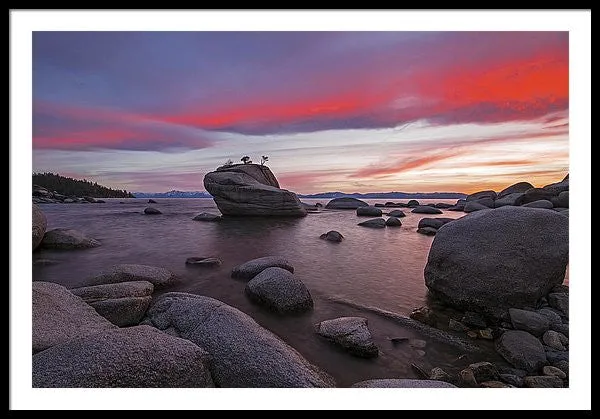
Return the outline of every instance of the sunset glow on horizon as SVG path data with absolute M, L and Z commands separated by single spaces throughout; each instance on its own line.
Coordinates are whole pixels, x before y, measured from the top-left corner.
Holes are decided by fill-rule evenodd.
M 230 159 L 236 162 L 246 154 L 256 162 L 265 154 L 282 187 L 303 194 L 333 191 L 351 192 L 472 192 L 484 189 L 500 190 L 522 180 L 538 186 L 560 181 L 569 171 L 569 32 L 33 32 L 33 170 L 92 180 L 109 187 L 134 191 L 203 190 L 203 176 Z

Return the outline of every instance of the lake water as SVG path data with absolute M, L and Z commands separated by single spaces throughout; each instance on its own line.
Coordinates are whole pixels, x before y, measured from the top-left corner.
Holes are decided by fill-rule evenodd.
M 161 215 L 142 215 L 143 209 L 149 206 L 146 199 L 107 199 L 105 204 L 40 204 L 48 220 L 48 228 L 65 227 L 79 230 L 103 243 L 98 248 L 74 251 L 56 251 L 44 250 L 34 253 L 33 259 L 50 259 L 58 263 L 33 265 L 33 280 L 56 282 L 69 288 L 87 285 L 87 279 L 115 264 L 125 263 L 144 264 L 165 267 L 181 277 L 177 284 L 161 292 L 176 291 L 211 296 L 236 307 L 282 338 L 311 361 L 332 375 L 342 387 L 358 381 L 373 378 L 416 378 L 411 362 L 427 369 L 440 365 L 451 371 L 479 359 L 471 357 L 461 364 L 454 361 L 461 353 L 454 348 L 428 339 L 424 352 L 407 344 L 392 344 L 390 337 L 424 338 L 417 333 L 368 311 L 335 302 L 332 298 L 343 299 L 360 306 L 372 306 L 406 315 L 414 308 L 425 304 L 427 296 L 422 273 L 433 238 L 415 232 L 420 218 L 435 216 L 410 213 L 410 209 L 401 209 L 407 214 L 400 228 L 370 229 L 356 225 L 370 217 L 357 217 L 354 210 L 325 210 L 300 218 L 227 218 L 217 223 L 192 221 L 193 217 L 202 212 L 218 212 L 212 199 L 156 199 L 157 204 L 149 204 L 162 211 Z M 295 275 L 306 284 L 315 302 L 314 310 L 303 315 L 282 317 L 271 313 L 251 303 L 244 294 L 245 283 L 230 278 L 231 268 L 251 259 L 269 255 L 284 255 L 295 268 Z M 353 357 L 320 338 L 313 331 L 314 323 L 338 316 L 365 316 L 381 354 L 377 359 L 365 360 Z M 224 261 L 219 268 L 187 267 L 184 260 L 193 256 L 201 257 L 216 256 Z M 346 237 L 342 243 L 333 243 L 319 239 L 320 234 L 336 229 Z M 463 216 L 462 212 L 445 211 L 440 217 L 457 218 Z M 328 200 L 304 199 L 307 203 L 319 202 L 326 204 Z M 421 200 L 421 202 L 455 202 L 455 200 Z M 495 355 L 491 349 L 482 359 L 489 359 Z M 366 200 L 372 204 L 383 200 Z

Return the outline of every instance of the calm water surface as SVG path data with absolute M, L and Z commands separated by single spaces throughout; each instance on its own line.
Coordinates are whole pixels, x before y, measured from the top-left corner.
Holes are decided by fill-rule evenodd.
M 361 380 L 376 378 L 416 378 L 409 364 L 416 363 L 427 370 L 434 366 L 445 366 L 451 370 L 476 359 L 470 358 L 458 366 L 454 361 L 461 354 L 453 348 L 428 340 L 424 355 L 407 344 L 393 345 L 389 337 L 423 338 L 415 332 L 401 327 L 392 321 L 359 309 L 330 301 L 329 297 L 341 298 L 360 305 L 372 306 L 406 315 L 414 308 L 426 304 L 423 270 L 433 238 L 416 233 L 418 220 L 434 215 L 412 214 L 409 209 L 401 209 L 407 214 L 400 228 L 370 229 L 356 225 L 369 217 L 357 217 L 354 210 L 326 210 L 296 219 L 254 218 L 232 218 L 213 223 L 193 221 L 194 216 L 204 211 L 219 213 L 212 199 L 156 199 L 157 204 L 149 204 L 162 211 L 162 215 L 142 215 L 143 209 L 149 206 L 146 199 L 108 199 L 105 204 L 41 204 L 48 221 L 48 228 L 63 227 L 74 228 L 102 242 L 100 247 L 77 251 L 42 251 L 34 253 L 34 261 L 39 258 L 54 260 L 57 264 L 33 266 L 33 280 L 56 282 L 69 288 L 87 285 L 89 278 L 115 264 L 125 263 L 146 264 L 168 268 L 181 278 L 177 284 L 161 292 L 176 291 L 211 296 L 238 308 L 281 337 L 305 356 L 335 377 L 339 385 L 345 386 Z M 305 283 L 316 301 L 314 311 L 299 316 L 283 317 L 272 314 L 251 303 L 244 294 L 245 283 L 230 278 L 231 268 L 248 260 L 269 255 L 286 256 L 295 268 L 295 275 Z M 380 358 L 364 360 L 350 356 L 314 334 L 313 325 L 322 320 L 351 315 L 367 317 L 375 340 L 381 351 Z M 185 259 L 192 256 L 204 257 L 213 256 L 223 259 L 223 265 L 215 269 L 185 266 Z M 319 235 L 330 230 L 338 230 L 347 238 L 341 243 L 332 243 L 319 239 Z M 460 218 L 463 212 L 444 211 L 439 217 Z M 326 204 L 327 200 L 305 199 L 304 202 Z M 421 200 L 421 202 L 455 202 L 455 200 Z M 382 200 L 366 200 L 372 204 Z

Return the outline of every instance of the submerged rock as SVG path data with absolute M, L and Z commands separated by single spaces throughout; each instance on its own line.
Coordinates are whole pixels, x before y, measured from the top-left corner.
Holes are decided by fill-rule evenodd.
M 508 308 L 532 307 L 556 285 L 563 282 L 568 260 L 568 219 L 552 211 L 542 211 L 530 208 L 503 207 L 495 210 L 477 212 L 453 221 L 439 230 L 432 243 L 424 273 L 426 286 L 434 296 L 459 309 L 482 312 L 493 317 L 501 317 Z
M 297 278 L 287 270 L 277 267 L 268 267 L 257 275 L 246 284 L 245 291 L 249 298 L 256 303 L 281 314 L 303 312 L 309 310 L 313 307 L 313 301 L 309 291 L 301 280 Z
M 385 228 L 386 224 L 385 220 L 382 218 L 374 218 L 376 219 L 371 219 L 357 224 L 360 226 L 371 228 Z
M 193 219 L 195 221 L 215 222 L 221 220 L 221 216 L 212 213 L 204 212 L 195 216 Z
M 156 215 L 161 214 L 163 213 L 159 210 L 155 208 L 151 207 L 148 207 L 144 209 L 144 214 L 149 215 Z
M 368 323 L 367 319 L 360 317 L 343 317 L 324 321 L 315 325 L 316 333 L 335 343 L 354 355 L 361 357 L 368 358 L 377 357 L 379 353 L 378 349 L 373 340 L 370 332 L 368 328 Z
M 370 206 L 361 206 L 356 209 L 356 215 L 359 216 L 363 216 L 380 217 L 382 214 L 382 210 L 379 208 L 374 207 Z
M 119 264 L 114 266 L 108 270 L 88 280 L 89 285 L 111 284 L 124 282 L 137 281 L 146 281 L 151 283 L 156 287 L 163 287 L 173 284 L 177 278 L 172 272 L 164 268 L 146 265 L 128 264 Z
M 35 250 L 41 243 L 47 228 L 47 220 L 44 214 L 41 210 L 38 205 L 32 203 L 32 250 Z
M 280 189 L 277 179 L 267 166 L 254 164 L 240 164 L 220 167 L 215 171 L 207 173 L 204 178 L 205 189 L 211 194 L 220 212 L 226 216 L 284 216 L 301 217 L 306 215 L 307 211 L 294 193 L 284 189 Z
M 100 242 L 92 238 L 87 237 L 81 231 L 65 228 L 56 228 L 46 232 L 41 243 L 42 248 L 57 249 L 61 249 L 65 250 L 70 249 L 86 249 L 101 246 Z
M 218 258 L 214 257 L 190 257 L 185 260 L 186 265 L 198 266 L 205 267 L 216 267 L 222 265 L 222 260 Z
M 328 241 L 337 242 L 341 242 L 344 238 L 344 236 L 340 233 L 334 230 L 332 230 L 321 235 L 320 238 Z
M 439 209 L 434 207 L 428 206 L 417 206 L 411 211 L 412 213 L 423 214 L 441 214 L 444 212 Z
M 209 356 L 205 351 L 190 341 L 168 335 L 148 326 L 136 326 L 101 331 L 87 336 L 79 336 L 34 355 L 32 363 L 33 375 L 33 387 L 56 387 L 61 388 L 84 387 L 104 388 L 109 387 L 214 387 L 208 366 Z
M 335 383 L 327 374 L 311 364 L 296 351 L 272 333 L 262 327 L 246 314 L 220 301 L 207 297 L 181 293 L 168 293 L 159 297 L 149 309 L 147 316 L 149 323 L 162 330 L 169 330 L 181 337 L 199 345 L 211 355 L 211 372 L 215 384 L 220 387 L 330 387 Z
M 231 275 L 232 278 L 250 280 L 264 270 L 270 267 L 277 267 L 288 270 L 289 272 L 293 273 L 294 269 L 287 259 L 279 256 L 267 256 L 248 261 L 238 266 L 233 268 Z
M 356 198 L 346 197 L 340 198 L 335 198 L 331 200 L 326 204 L 325 209 L 356 209 L 360 207 L 366 207 L 370 205 L 363 201 Z

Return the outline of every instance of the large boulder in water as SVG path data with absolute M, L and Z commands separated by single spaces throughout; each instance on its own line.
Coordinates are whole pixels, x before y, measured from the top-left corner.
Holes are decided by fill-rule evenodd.
M 343 197 L 341 198 L 335 198 L 328 202 L 325 208 L 330 209 L 356 209 L 360 207 L 365 207 L 370 205 L 363 201 L 356 198 L 348 197 Z
M 37 281 L 32 283 L 32 349 L 34 354 L 51 347 L 65 342 L 76 337 L 80 337 L 116 328 L 117 327 L 100 315 L 79 297 L 73 294 L 63 286 L 54 283 Z
M 217 206 L 222 214 L 226 216 L 305 216 L 307 212 L 295 193 L 280 188 L 277 179 L 268 167 L 255 164 L 241 164 L 221 167 L 215 171 L 207 173 L 204 178 L 205 189 L 212 195 Z
M 324 321 L 315 325 L 316 333 L 340 346 L 353 355 L 366 358 L 378 357 L 379 351 L 373 340 L 368 326 L 368 322 L 366 318 L 358 317 L 343 317 Z
M 382 214 L 382 210 L 379 208 L 374 207 L 370 206 L 361 206 L 363 207 L 358 207 L 356 210 L 356 214 L 357 216 L 361 216 L 380 217 Z
M 423 205 L 422 206 L 418 206 L 414 208 L 411 212 L 413 213 L 422 214 L 441 214 L 444 212 L 439 209 L 434 207 Z
M 251 260 L 233 268 L 231 275 L 232 278 L 250 280 L 269 267 L 278 267 L 287 270 L 292 273 L 294 272 L 294 268 L 286 258 L 279 256 L 267 256 Z
M 189 341 L 169 335 L 149 326 L 136 326 L 134 327 L 113 329 L 82 337 L 77 337 L 60 345 L 55 346 L 33 356 L 32 367 L 33 387 L 56 387 L 61 388 L 84 387 L 104 388 L 109 387 L 214 387 L 209 368 L 209 355 L 197 345 Z
M 476 212 L 447 224 L 439 230 L 433 241 L 424 272 L 425 282 L 431 294 L 460 309 L 483 312 L 494 317 L 503 315 L 509 307 L 532 307 L 555 286 L 563 282 L 568 261 L 568 218 L 553 211 L 542 211 L 538 209 L 513 207 L 503 207 L 498 209 Z
M 40 244 L 43 238 L 46 231 L 47 226 L 47 222 L 46 218 L 44 214 L 41 210 L 38 205 L 32 203 L 32 250 L 35 250 Z
M 287 270 L 277 267 L 268 267 L 257 275 L 246 284 L 245 292 L 252 301 L 280 314 L 295 313 L 303 312 L 309 310 L 313 307 L 313 301 L 310 293 L 302 281 Z
M 433 218 L 429 218 L 425 217 L 420 220 L 419 219 L 418 228 L 432 227 L 430 228 L 438 229 L 443 225 L 448 223 L 455 220 L 455 219 L 442 217 Z
M 57 249 L 84 249 L 96 247 L 101 245 L 100 242 L 92 238 L 87 237 L 81 231 L 65 228 L 56 228 L 46 232 L 41 243 L 42 248 Z
M 295 350 L 269 331 L 262 327 L 246 314 L 220 301 L 207 297 L 182 293 L 168 293 L 159 297 L 149 310 L 147 316 L 148 322 L 161 330 L 165 330 L 197 344 L 207 351 L 211 356 L 211 372 L 215 384 L 220 387 L 257 387 L 261 388 L 284 387 L 330 387 L 335 383 L 328 375 L 310 363 Z
M 371 228 L 384 228 L 386 227 L 386 223 L 384 219 L 382 218 L 374 218 L 376 219 L 371 219 L 357 224 L 360 226 Z
M 497 198 L 495 199 L 499 199 L 512 194 L 519 193 L 524 193 L 528 190 L 534 188 L 534 186 L 528 182 L 519 182 L 517 183 L 509 186 L 497 194 Z

